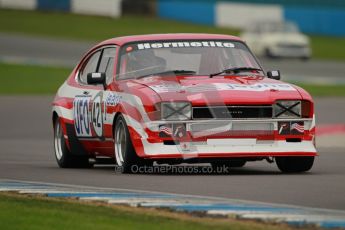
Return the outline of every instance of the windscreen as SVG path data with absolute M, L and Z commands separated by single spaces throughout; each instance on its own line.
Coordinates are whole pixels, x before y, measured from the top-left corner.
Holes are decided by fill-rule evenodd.
M 273 23 L 268 23 L 263 25 L 263 30 L 264 32 L 275 33 L 295 33 L 299 32 L 297 27 L 294 23 L 288 22 L 275 22 Z
M 236 41 L 213 40 L 205 41 L 185 40 L 183 41 L 163 41 L 147 42 L 131 43 L 123 46 L 120 52 L 120 62 L 118 74 L 118 79 L 136 78 L 146 76 L 157 75 L 168 72 L 193 73 L 188 75 L 208 75 L 231 68 L 244 67 L 261 68 L 251 53 L 243 43 Z

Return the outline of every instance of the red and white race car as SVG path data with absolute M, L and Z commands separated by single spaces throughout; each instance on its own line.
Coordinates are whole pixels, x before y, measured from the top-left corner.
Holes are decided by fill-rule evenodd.
M 214 166 L 223 165 L 241 167 L 248 161 L 264 160 L 275 161 L 282 172 L 301 172 L 310 170 L 316 157 L 314 104 L 310 95 L 300 87 L 279 81 L 280 77 L 279 71 L 264 71 L 245 43 L 235 36 L 204 34 L 161 34 L 120 37 L 107 40 L 93 47 L 82 59 L 58 91 L 53 103 L 54 145 L 57 162 L 60 167 L 73 167 L 88 166 L 90 158 L 99 159 L 108 157 L 116 160 L 117 165 L 122 167 L 123 172 L 131 172 L 131 165 L 149 165 L 153 162 L 173 164 L 185 162 L 190 163 L 208 162 Z

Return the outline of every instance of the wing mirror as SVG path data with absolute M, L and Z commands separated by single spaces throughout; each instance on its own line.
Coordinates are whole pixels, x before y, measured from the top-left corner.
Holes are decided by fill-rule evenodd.
M 271 71 L 267 71 L 267 77 L 272 79 L 279 80 L 281 79 L 280 71 L 278 70 L 275 70 Z
M 88 73 L 87 76 L 87 83 L 93 85 L 95 85 L 102 84 L 105 89 L 106 87 L 106 77 L 105 73 L 101 72 L 94 72 L 92 73 Z

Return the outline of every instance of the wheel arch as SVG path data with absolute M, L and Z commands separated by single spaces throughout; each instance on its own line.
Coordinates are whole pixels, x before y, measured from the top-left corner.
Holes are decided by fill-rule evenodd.
M 116 122 L 117 118 L 123 113 L 119 112 L 116 112 L 116 113 L 113 119 L 112 126 L 112 136 L 114 139 L 115 135 L 114 134 Z
M 55 123 L 57 118 L 62 118 L 61 121 L 63 129 L 63 134 L 67 136 L 66 141 L 66 143 L 67 147 L 72 155 L 79 156 L 88 156 L 90 155 L 85 149 L 81 143 L 76 135 L 73 123 L 66 123 L 66 121 L 64 121 L 63 111 L 59 110 L 59 108 L 54 108 L 53 110 L 52 119 L 54 129 L 55 127 Z

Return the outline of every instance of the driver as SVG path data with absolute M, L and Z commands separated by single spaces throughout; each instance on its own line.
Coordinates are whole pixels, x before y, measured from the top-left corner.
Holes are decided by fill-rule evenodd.
M 160 57 L 156 56 L 153 50 L 141 50 L 139 51 L 134 51 L 128 54 L 127 71 L 125 72 L 138 76 L 146 75 L 164 71 L 166 70 L 166 60 Z

